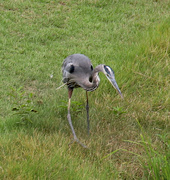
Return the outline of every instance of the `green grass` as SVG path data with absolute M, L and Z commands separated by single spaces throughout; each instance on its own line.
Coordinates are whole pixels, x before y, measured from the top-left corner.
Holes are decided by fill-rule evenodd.
M 167 0 L 139 0 L 121 0 L 117 1 L 105 0 L 60 1 L 38 0 L 34 1 L 10 0 L 4 1 L 0 0 L 0 7 L 0 117 L 0 179 L 102 179 L 169 179 L 170 175 L 170 149 L 169 92 L 169 59 L 170 26 L 169 9 L 170 5 Z M 81 89 L 76 89 L 73 94 L 72 119 L 78 138 L 90 148 L 86 150 L 76 143 L 68 146 L 73 137 L 67 119 L 67 87 L 57 90 L 55 89 L 61 85 L 62 76 L 61 67 L 64 58 L 73 53 L 83 53 L 90 58 L 94 66 L 105 63 L 114 69 L 117 82 L 124 96 L 123 101 L 109 83 L 102 73 L 101 76 L 101 84 L 96 91 L 89 93 L 90 109 L 91 133 L 89 138 L 87 134 L 85 102 L 85 92 Z

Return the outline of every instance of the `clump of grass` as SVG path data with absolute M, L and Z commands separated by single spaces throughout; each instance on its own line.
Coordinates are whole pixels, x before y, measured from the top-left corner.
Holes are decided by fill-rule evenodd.
M 143 169 L 143 177 L 144 177 L 148 179 L 153 179 L 157 180 L 164 179 L 169 179 L 170 175 L 170 142 L 167 134 L 162 137 L 161 135 L 157 135 L 161 138 L 162 143 L 162 147 L 158 146 L 156 146 L 153 144 L 151 139 L 144 130 L 140 124 L 139 121 L 137 121 L 140 128 L 141 132 L 140 136 L 141 140 L 137 142 L 128 140 L 125 140 L 125 143 L 126 142 L 138 145 L 139 146 L 143 149 L 144 153 L 142 155 L 135 152 L 124 149 L 121 148 L 114 151 L 106 156 L 103 157 L 103 159 L 105 159 L 112 155 L 113 155 L 119 151 L 122 151 L 127 152 L 136 156 L 140 164 Z M 144 155 L 145 153 L 145 157 Z
M 37 110 L 34 109 L 33 100 L 32 102 L 33 94 L 33 93 L 26 94 L 26 93 L 23 89 L 23 87 L 20 87 L 16 89 L 12 88 L 11 87 L 11 92 L 9 93 L 10 97 L 14 100 L 12 100 L 13 102 L 13 106 L 12 111 L 16 112 L 12 115 L 19 115 L 21 120 L 16 123 L 23 124 L 26 122 L 28 122 L 32 123 L 32 121 L 30 117 L 31 117 L 31 113 L 37 113 Z
M 119 116 L 125 113 L 126 113 L 126 111 L 122 109 L 124 108 L 122 107 L 113 107 L 113 113 L 117 116 Z

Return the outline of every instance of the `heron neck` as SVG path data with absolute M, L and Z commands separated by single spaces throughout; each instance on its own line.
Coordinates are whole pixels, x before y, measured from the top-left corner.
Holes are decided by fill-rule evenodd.
M 89 81 L 89 79 L 85 79 L 82 83 L 79 84 L 81 87 L 87 91 L 93 91 L 98 88 L 100 80 L 99 76 L 98 75 L 97 73 L 96 76 L 93 77 L 92 82 Z
M 98 73 L 102 71 L 102 67 L 101 66 L 103 65 L 98 65 L 94 70 L 92 76 L 92 82 L 89 81 L 89 79 L 85 79 L 80 86 L 86 90 L 87 91 L 93 91 L 98 88 L 100 81 L 100 79 Z

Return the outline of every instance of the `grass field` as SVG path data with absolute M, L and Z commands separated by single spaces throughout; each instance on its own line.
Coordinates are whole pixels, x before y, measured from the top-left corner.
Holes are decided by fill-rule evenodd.
M 6 180 L 59 179 L 87 180 L 136 179 L 145 179 L 168 180 L 170 176 L 170 141 L 169 100 L 170 90 L 169 86 L 170 24 L 169 10 L 170 4 L 168 0 L 81 0 L 64 0 L 60 1 L 40 0 L 31 1 L 25 0 L 0 0 L 0 126 L 0 179 Z M 78 137 L 90 149 L 85 149 L 76 143 L 69 145 L 73 137 L 67 119 L 67 87 L 56 90 L 62 83 L 61 64 L 66 57 L 75 53 L 81 53 L 87 55 L 91 60 L 94 66 L 101 64 L 109 65 L 114 69 L 116 80 L 124 96 L 123 101 L 107 80 L 104 75 L 100 74 L 101 82 L 99 87 L 96 91 L 89 93 L 91 133 L 88 138 L 86 125 L 85 90 L 77 89 L 73 92 L 71 113 L 74 127 Z

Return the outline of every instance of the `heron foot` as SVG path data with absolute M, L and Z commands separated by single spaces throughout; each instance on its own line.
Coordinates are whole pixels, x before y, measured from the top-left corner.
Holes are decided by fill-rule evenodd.
M 82 143 L 80 142 L 78 138 L 74 138 L 69 144 L 70 145 L 75 142 L 79 143 L 83 148 L 87 148 L 88 150 L 88 147 Z

